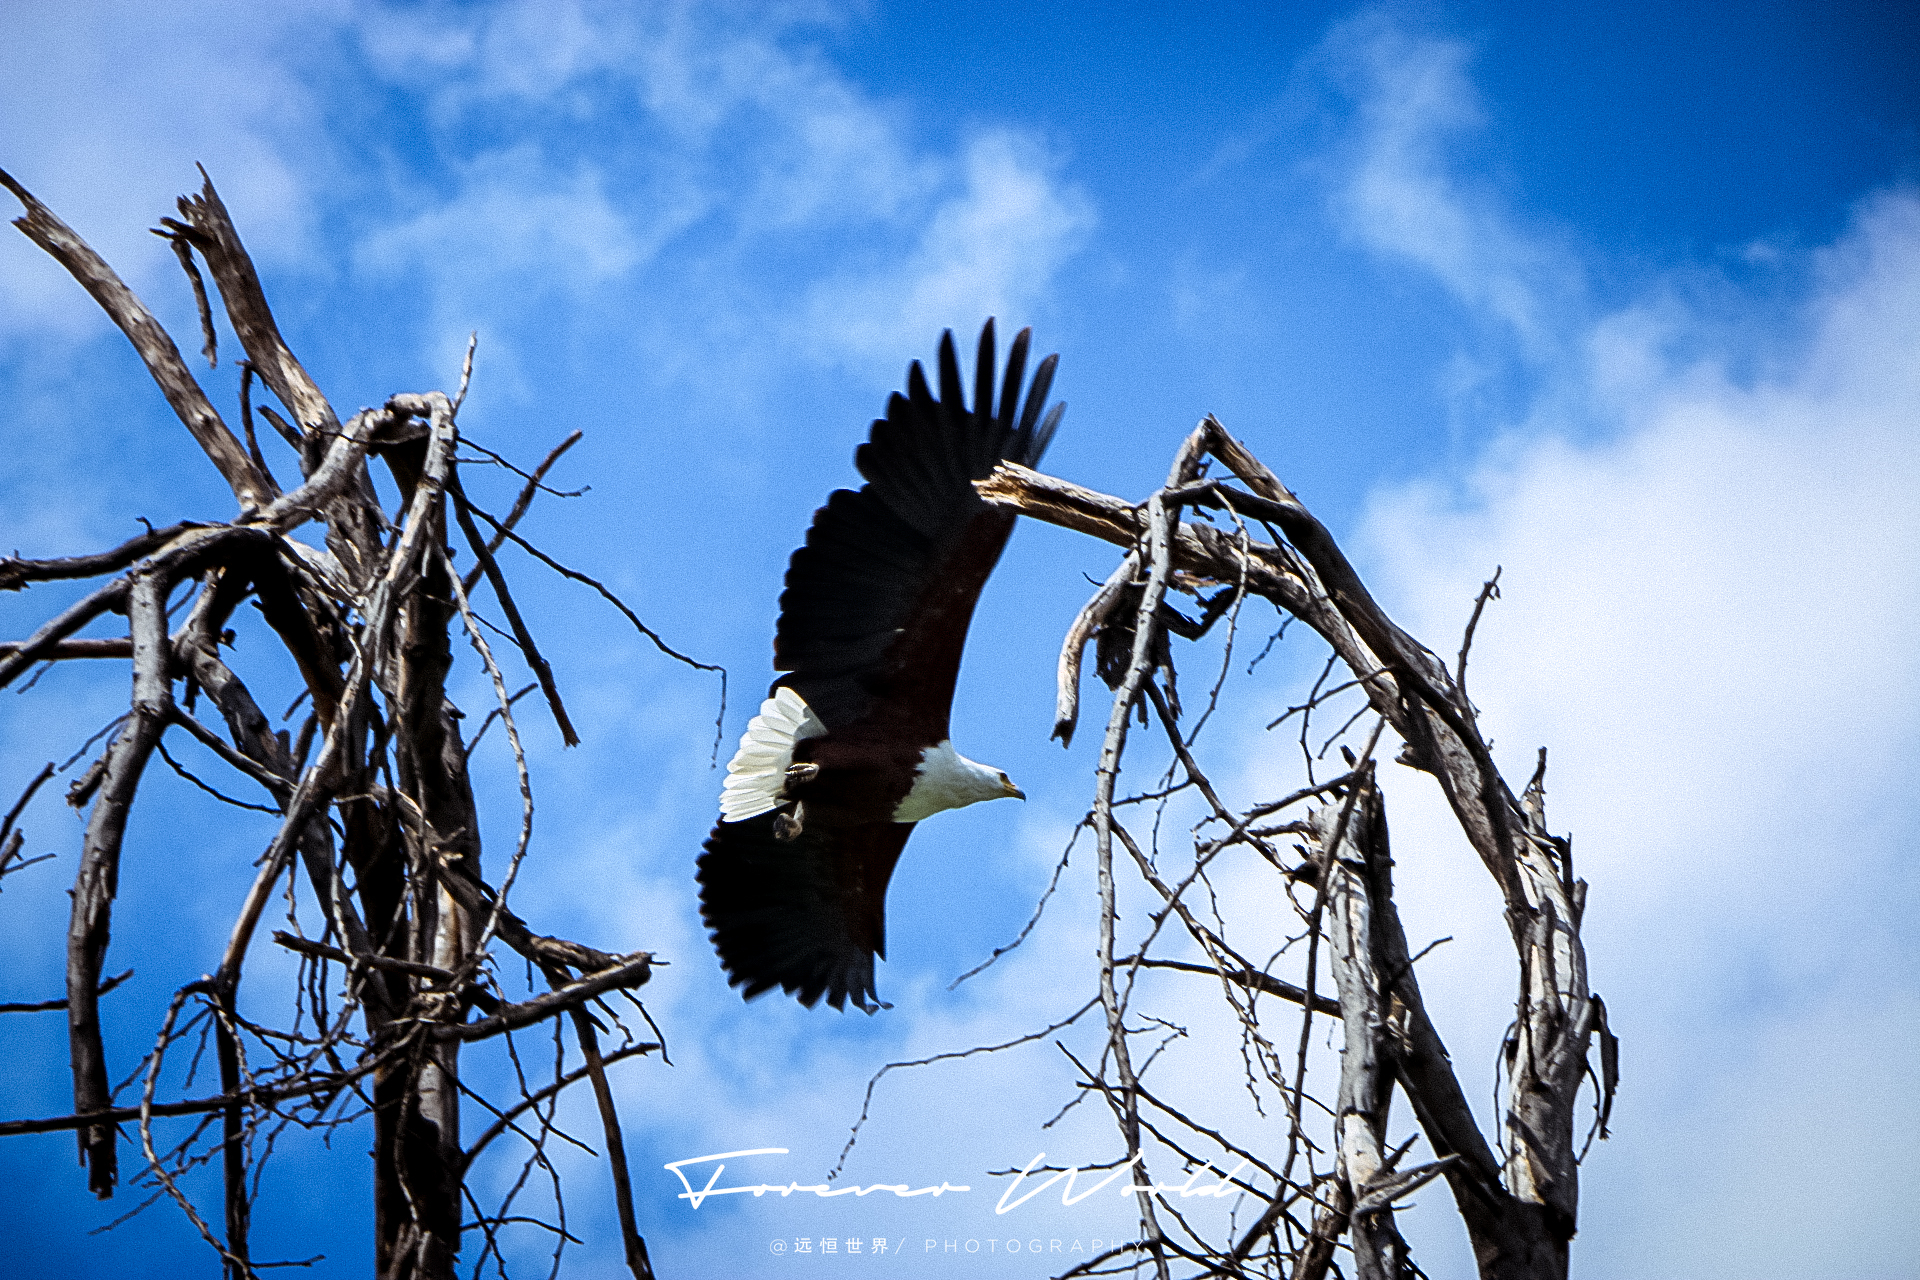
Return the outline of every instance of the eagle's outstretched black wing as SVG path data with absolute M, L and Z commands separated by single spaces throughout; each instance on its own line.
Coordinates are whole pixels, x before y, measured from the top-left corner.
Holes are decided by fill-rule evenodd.
M 914 824 L 882 822 L 846 827 L 811 827 L 789 842 L 774 838 L 771 813 L 736 823 L 717 823 L 699 862 L 702 910 L 723 963 L 747 999 L 778 985 L 810 1008 L 823 996 L 838 1009 L 848 1000 L 870 1011 L 875 1005 L 873 957 L 885 955 L 884 895 L 893 868 Z
M 1004 460 L 1037 466 L 1057 426 L 1064 404 L 1041 417 L 1058 357 L 1051 354 L 1038 366 L 1019 418 L 1015 418 L 1031 333 L 1023 329 L 1012 344 L 996 413 L 994 324 L 989 319 L 980 337 L 974 408 L 968 411 L 951 331 L 944 333 L 939 350 L 940 398 L 934 399 L 918 361 L 909 368 L 907 393 L 895 393 L 854 460 L 867 482 L 859 491 L 839 490 L 817 511 L 805 544 L 791 558 L 775 641 L 775 668 L 789 673 L 777 682 L 798 692 L 832 731 L 879 711 L 885 719 L 931 722 L 940 732 L 921 746 L 942 740 L 966 628 L 979 592 L 999 557 L 1015 520 L 1012 513 L 987 507 L 971 486 Z

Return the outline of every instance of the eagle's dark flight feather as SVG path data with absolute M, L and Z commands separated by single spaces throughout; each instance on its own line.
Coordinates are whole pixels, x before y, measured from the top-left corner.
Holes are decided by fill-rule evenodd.
M 1048 356 L 1037 371 L 1019 427 L 1012 423 L 1019 385 L 1010 381 L 997 415 L 990 396 L 968 413 L 950 332 L 940 348 L 941 398 L 935 401 L 916 361 L 909 371 L 909 394 L 891 396 L 887 412 L 855 454 L 856 467 L 869 482 L 858 491 L 837 490 L 816 516 L 805 545 L 791 558 L 775 641 L 775 669 L 790 672 L 777 683 L 793 687 L 831 730 L 857 722 L 889 697 L 903 672 L 917 667 L 920 654 L 900 646 L 915 612 L 935 597 L 975 599 L 1011 531 L 1013 515 L 987 508 L 971 485 L 1004 459 L 1035 466 L 1058 423 L 1061 405 L 1042 423 L 1039 417 L 1058 356 Z M 945 671 L 915 671 L 913 683 L 945 687 L 938 718 L 943 726 L 959 655 L 956 647 Z M 992 387 L 993 333 L 990 321 L 980 342 L 981 382 Z M 1023 371 L 1030 334 L 1023 329 L 1009 354 L 1009 375 Z
M 885 955 L 883 902 L 888 879 L 914 824 L 885 822 L 838 828 L 808 828 L 792 841 L 780 841 L 772 833 L 772 813 L 735 823 L 719 823 L 700 862 L 703 912 L 713 930 L 713 940 L 744 997 L 751 998 L 779 985 L 810 1007 L 824 995 L 837 1008 L 847 999 L 864 1008 L 873 1004 L 873 954 Z

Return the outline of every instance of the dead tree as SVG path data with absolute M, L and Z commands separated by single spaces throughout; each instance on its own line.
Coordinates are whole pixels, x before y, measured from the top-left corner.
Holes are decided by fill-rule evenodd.
M 1078 718 L 1080 667 L 1089 642 L 1113 694 L 1085 827 L 1094 835 L 1102 925 L 1097 1000 L 1106 1022 L 1097 1062 L 1076 1061 L 1082 1095 L 1111 1107 L 1139 1200 L 1140 1236 L 1066 1275 L 1132 1271 L 1320 1280 L 1344 1250 L 1353 1275 L 1368 1280 L 1419 1276 L 1393 1220 L 1397 1203 L 1433 1178 L 1445 1178 L 1486 1280 L 1564 1280 L 1577 1218 L 1579 1100 L 1592 1043 L 1600 1048 L 1591 1126 L 1603 1136 L 1618 1057 L 1600 999 L 1589 990 L 1580 927 L 1588 886 L 1574 877 L 1571 841 L 1548 832 L 1544 808 L 1545 757 L 1517 798 L 1496 767 L 1464 685 L 1472 631 L 1496 586 L 1486 584 L 1453 670 L 1382 611 L 1326 529 L 1267 467 L 1209 416 L 1182 444 L 1164 487 L 1135 504 L 1006 463 L 977 487 L 987 501 L 1124 547 L 1124 559 L 1079 614 L 1060 654 L 1056 737 L 1070 740 Z M 1499 888 L 1520 974 L 1515 1016 L 1503 1050 L 1503 1130 L 1492 1142 L 1478 1128 L 1421 988 L 1394 902 L 1385 805 L 1375 779 L 1375 750 L 1386 734 L 1399 738 L 1398 761 L 1437 780 L 1464 835 Z M 1237 810 L 1225 804 L 1196 755 L 1201 724 L 1182 728 L 1171 637 L 1197 638 L 1253 596 L 1314 631 L 1331 650 L 1325 674 L 1297 713 L 1307 775 L 1290 795 Z M 1238 1139 L 1208 1114 L 1218 1099 L 1165 1097 L 1150 1084 L 1135 1042 L 1172 1024 L 1151 1016 L 1146 974 L 1210 975 L 1240 1028 L 1247 1089 L 1282 1106 L 1288 1122 L 1284 1150 Z M 1172 1160 L 1188 1172 L 1213 1167 L 1240 1197 L 1234 1217 L 1211 1223 L 1157 1192 L 1150 1167 Z M 1145 802 L 1150 813 L 1189 793 L 1199 815 L 1190 850 L 1174 851 L 1120 820 L 1119 805 Z M 1170 764 L 1158 787 L 1123 797 L 1118 785 L 1134 719 L 1165 734 Z M 1235 947 L 1237 921 L 1271 912 L 1285 898 L 1301 924 L 1278 956 L 1258 961 Z M 1339 1019 L 1342 1043 L 1336 1089 L 1310 1089 L 1309 1064 L 1316 1015 Z M 1221 901 L 1211 881 L 1234 858 L 1258 859 L 1273 889 L 1262 901 Z M 1122 945 L 1115 903 L 1129 866 L 1153 904 L 1143 936 Z M 1387 1115 L 1396 1089 L 1406 1097 L 1432 1158 L 1402 1167 L 1415 1138 L 1389 1145 Z M 1332 706 L 1345 721 L 1314 751 L 1306 726 Z M 1312 763 L 1340 743 L 1346 770 L 1317 781 Z M 1297 1035 L 1274 1031 L 1273 1000 L 1297 1009 Z M 1177 590 L 1204 602 L 1194 619 L 1167 602 Z M 1205 474 L 1215 461 L 1234 479 Z
M 104 580 L 25 639 L 0 645 L 0 687 L 45 661 L 130 659 L 132 698 L 102 752 L 68 790 L 75 807 L 91 806 L 72 891 L 65 999 L 4 1008 L 67 1010 L 73 1086 L 71 1115 L 0 1123 L 0 1135 L 72 1129 L 95 1194 L 115 1193 L 124 1129 L 137 1134 L 142 1181 L 173 1197 L 235 1278 L 257 1274 L 248 1240 L 253 1166 L 287 1125 L 326 1130 L 364 1107 L 375 1129 L 376 1276 L 450 1278 L 465 1232 L 498 1256 L 509 1205 L 485 1211 L 466 1188 L 474 1159 L 509 1134 L 529 1146 L 522 1177 L 547 1163 L 557 1093 L 585 1078 L 597 1097 L 629 1266 L 637 1278 L 652 1274 L 636 1222 L 606 1066 L 662 1047 L 632 1034 L 607 1002 L 646 983 L 654 960 L 645 950 L 616 954 L 537 933 L 506 905 L 532 836 L 532 796 L 511 694 L 471 597 L 483 580 L 567 743 L 577 741 L 557 688 L 495 557 L 508 541 L 543 558 L 515 529 L 570 436 L 532 474 L 504 519 L 475 506 L 462 488 L 457 417 L 473 355 L 457 393 L 399 394 L 342 420 L 282 339 L 254 269 L 210 180 L 156 231 L 171 241 L 197 296 L 208 359 L 214 359 L 214 318 L 195 258 L 207 266 L 244 355 L 238 440 L 147 308 L 86 243 L 11 177 L 0 179 L 27 209 L 15 225 L 71 272 L 129 338 L 175 412 L 231 489 L 239 511 L 229 519 L 186 519 L 97 554 L 61 559 L 0 559 L 0 589 L 64 579 Z M 187 739 L 262 790 L 279 823 L 209 975 L 176 991 L 141 1067 L 116 1091 L 102 1034 L 102 999 L 120 979 L 104 979 L 124 833 L 143 780 L 168 740 Z M 276 1027 L 244 1016 L 237 998 L 265 908 L 303 877 L 316 906 L 271 938 L 301 961 L 288 1021 Z M 518 769 L 521 815 L 516 846 L 493 881 L 483 875 L 478 811 L 467 758 L 496 718 Z M 298 677 L 307 714 L 297 734 L 275 728 L 229 657 L 234 610 L 251 599 Z M 552 1033 L 552 1077 L 520 1077 L 519 1097 L 491 1102 L 462 1082 L 462 1046 L 513 1049 L 514 1036 Z M 446 689 L 456 628 L 464 631 L 493 688 L 496 703 L 470 741 Z M 221 1079 L 217 1095 L 167 1100 L 159 1089 L 170 1050 L 211 1033 Z M 222 1212 L 204 1214 L 178 1186 L 182 1172 L 211 1159 L 225 1170 Z M 302 480 L 283 492 L 254 433 L 255 410 L 294 451 Z M 50 766 L 0 824 L 0 875 L 20 869 L 17 818 Z M 495 958 L 504 946 L 546 985 L 513 998 Z M 383 510 L 368 469 L 377 459 L 400 493 L 396 510 Z M 462 1141 L 462 1095 L 488 1114 L 484 1130 Z M 114 614 L 125 618 L 125 636 L 78 634 Z M 166 1116 L 198 1120 L 182 1139 L 163 1140 Z M 256 378 L 286 411 L 249 402 Z M 464 574 L 452 566 L 458 543 L 473 559 Z M 621 1044 L 601 1049 L 608 1022 L 620 1028 Z M 569 1061 L 558 1034 L 565 1025 L 578 1046 Z M 295 536 L 317 520 L 324 545 Z

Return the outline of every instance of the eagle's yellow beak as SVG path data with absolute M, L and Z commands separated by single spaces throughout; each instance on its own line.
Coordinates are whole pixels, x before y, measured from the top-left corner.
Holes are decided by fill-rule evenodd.
M 1005 794 L 1013 798 L 1024 800 L 1028 797 L 1017 786 L 1012 783 L 1010 779 L 1005 779 L 1003 785 Z

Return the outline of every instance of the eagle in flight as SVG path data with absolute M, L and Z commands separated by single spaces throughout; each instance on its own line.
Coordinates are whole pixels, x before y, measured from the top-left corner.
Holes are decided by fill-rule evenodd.
M 872 958 L 885 955 L 884 898 L 890 877 L 914 824 L 940 811 L 1000 797 L 1025 798 L 1004 772 L 960 756 L 949 739 L 949 714 L 961 655 L 975 603 L 1012 530 L 1014 513 L 986 506 L 972 486 L 1004 461 L 1037 466 L 1065 408 L 1058 403 L 1042 417 L 1058 356 L 1042 360 L 1019 408 L 1030 337 L 1025 329 L 1012 342 L 996 408 L 994 323 L 989 318 L 979 340 L 973 407 L 968 409 L 951 330 L 941 337 L 937 400 L 917 360 L 854 459 L 865 486 L 832 492 L 788 566 L 774 644 L 777 679 L 729 766 L 717 821 L 698 863 L 702 914 L 730 980 L 749 999 L 778 985 L 810 1007 L 824 995 L 831 1006 L 877 1009 Z

